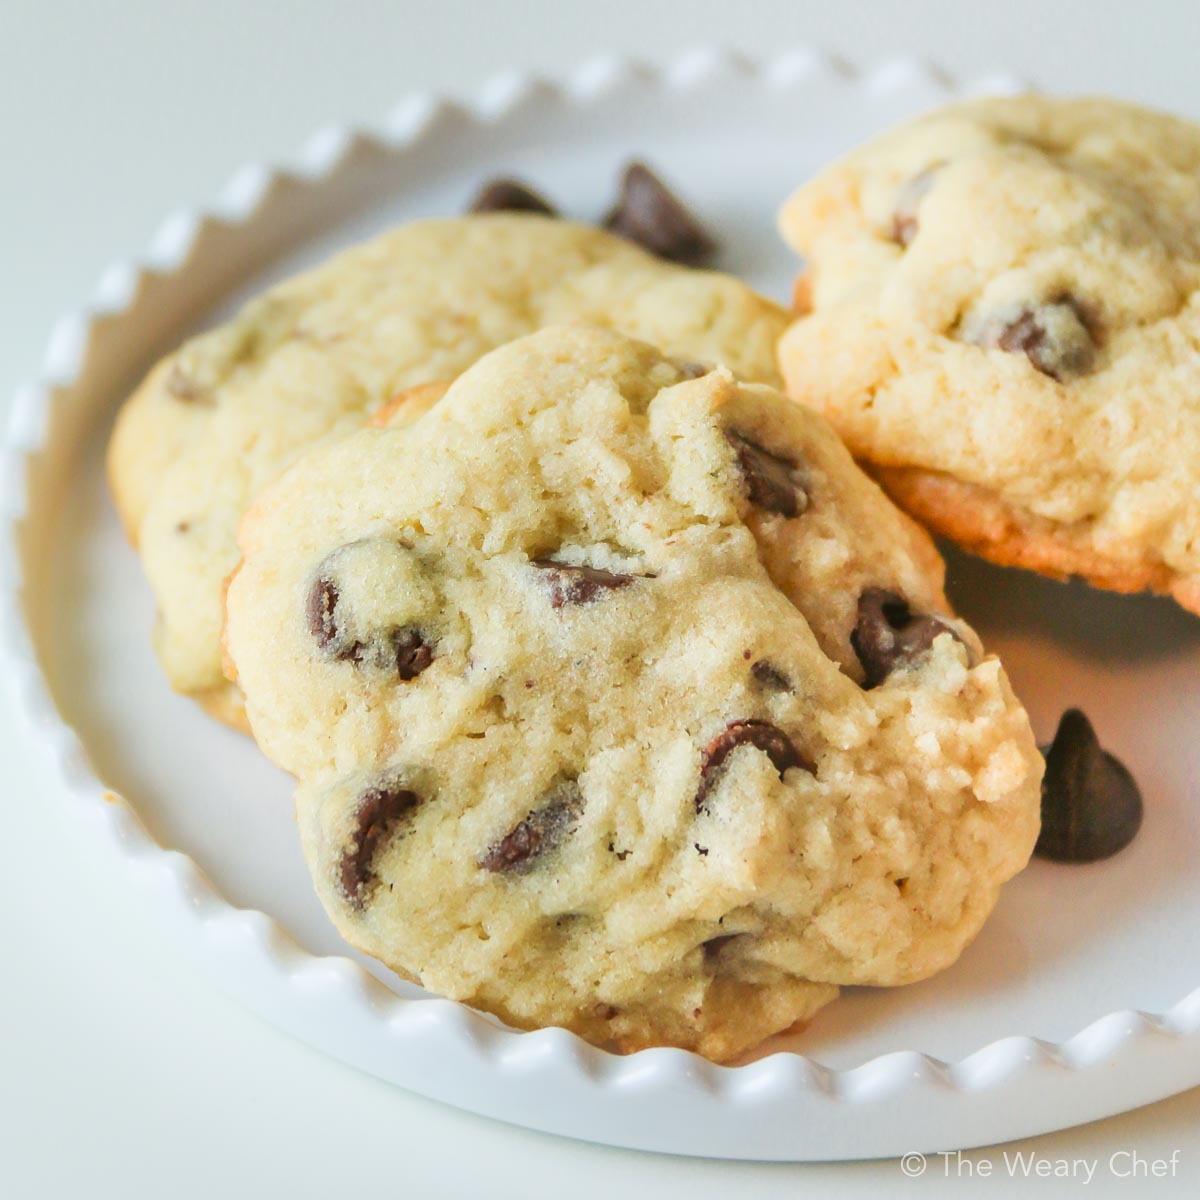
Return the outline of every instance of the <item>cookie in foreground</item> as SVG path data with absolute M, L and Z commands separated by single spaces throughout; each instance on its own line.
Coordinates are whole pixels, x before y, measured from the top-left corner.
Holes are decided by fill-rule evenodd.
M 548 324 L 580 317 L 650 339 L 678 354 L 722 362 L 749 379 L 775 380 L 774 344 L 787 322 L 783 311 L 729 276 L 669 264 L 604 231 L 536 215 L 497 214 L 410 223 L 268 291 L 226 324 L 200 335 L 158 364 L 122 409 L 109 450 L 109 478 L 125 527 L 137 547 L 157 604 L 156 651 L 172 685 L 227 722 L 244 726 L 240 695 L 223 680 L 220 656 L 221 597 L 224 580 L 237 563 L 236 524 L 255 493 L 309 445 L 359 427 L 398 390 L 456 375 L 498 345 Z
M 1026 864 L 1038 834 L 1042 759 L 999 663 L 947 609 L 933 545 L 858 469 L 825 420 L 774 392 L 595 327 L 550 328 L 493 352 L 459 378 L 426 414 L 394 428 L 369 428 L 311 451 L 261 494 L 240 526 L 243 561 L 227 589 L 226 648 L 261 749 L 298 779 L 297 814 L 306 859 L 322 902 L 345 938 L 405 976 L 525 1029 L 556 1024 L 620 1051 L 673 1044 L 723 1061 L 811 1016 L 845 984 L 901 985 L 947 968 L 981 928 L 1003 884 Z
M 1167 592 L 1194 612 L 1200 606 L 1200 126 L 1114 100 L 1065 100 L 1029 95 L 982 100 L 943 109 L 889 132 L 818 174 L 789 200 L 779 219 L 785 237 L 807 260 L 802 292 L 812 312 L 796 320 L 780 344 L 780 360 L 790 394 L 828 415 L 853 452 L 913 516 L 979 555 L 1056 577 L 1076 575 L 1109 590 Z

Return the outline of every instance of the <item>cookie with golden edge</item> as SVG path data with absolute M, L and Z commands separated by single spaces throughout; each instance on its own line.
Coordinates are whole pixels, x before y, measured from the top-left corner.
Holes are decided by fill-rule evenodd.
M 637 334 L 684 358 L 725 364 L 747 379 L 775 381 L 774 344 L 787 321 L 782 310 L 731 277 L 665 263 L 606 231 L 530 214 L 491 214 L 412 223 L 339 255 L 324 265 L 271 289 L 228 323 L 196 337 L 155 367 L 121 411 L 108 452 L 109 481 L 127 531 L 137 548 L 157 603 L 156 651 L 172 685 L 230 724 L 245 725 L 240 696 L 221 675 L 220 641 L 222 582 L 237 563 L 236 525 L 255 493 L 311 444 L 358 428 L 394 394 L 412 386 L 455 376 L 492 348 L 548 324 L 578 318 Z
M 241 523 L 242 563 L 228 587 L 226 645 L 260 748 L 298 779 L 296 806 L 304 852 L 322 903 L 346 939 L 408 977 L 524 1029 L 557 1024 L 619 1050 L 673 1044 L 723 1061 L 818 1011 L 842 984 L 900 985 L 946 968 L 980 929 L 1004 882 L 1025 866 L 1039 830 L 1041 755 L 999 663 L 947 608 L 932 543 L 858 468 L 824 419 L 765 386 L 740 383 L 726 367 L 703 371 L 603 328 L 552 327 L 492 352 L 456 380 L 421 419 L 367 429 L 313 449 L 260 494 Z
M 780 343 L 780 360 L 790 394 L 828 415 L 857 457 L 908 511 L 935 530 L 990 559 L 1056 576 L 1078 575 L 1105 589 L 1170 593 L 1188 609 L 1200 608 L 1200 126 L 1114 100 L 1065 100 L 1029 95 L 982 100 L 944 109 L 893 130 L 826 169 L 796 193 L 781 212 L 781 230 L 807 262 L 799 293 L 810 298 L 812 312 L 796 320 Z

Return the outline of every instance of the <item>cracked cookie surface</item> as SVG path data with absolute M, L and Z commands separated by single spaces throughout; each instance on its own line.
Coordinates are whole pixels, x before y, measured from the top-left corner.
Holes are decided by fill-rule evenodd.
M 603 1046 L 685 1046 L 722 1061 L 814 1014 L 844 984 L 902 984 L 947 967 L 981 927 L 1003 883 L 1025 865 L 1038 834 L 1041 756 L 999 664 L 944 604 L 940 561 L 928 539 L 856 466 L 825 421 L 765 386 L 740 383 L 723 367 L 704 372 L 607 330 L 572 325 L 545 330 L 493 352 L 459 378 L 424 416 L 396 427 L 369 428 L 311 451 L 261 494 L 240 526 L 243 561 L 227 589 L 226 647 L 261 748 L 298 779 L 297 810 L 304 851 L 323 904 L 345 938 L 407 977 L 525 1028 L 560 1024 Z
M 137 547 L 157 603 L 156 650 L 172 685 L 226 721 L 244 725 L 240 696 L 222 677 L 219 646 L 222 582 L 237 563 L 236 524 L 255 493 L 310 444 L 359 427 L 399 390 L 453 377 L 494 347 L 549 324 L 578 318 L 621 329 L 690 358 L 725 364 L 748 379 L 775 381 L 774 344 L 786 323 L 784 311 L 728 276 L 668 264 L 601 230 L 534 215 L 497 214 L 414 223 L 389 232 L 263 294 L 228 323 L 196 337 L 156 366 L 120 414 L 109 451 L 109 479 L 126 528 Z
M 820 173 L 786 204 L 779 219 L 785 239 L 807 259 L 803 289 L 813 311 L 797 320 L 781 342 L 780 358 L 790 394 L 827 414 L 857 456 L 908 511 L 937 530 L 995 561 L 1059 576 L 1077 574 L 1106 589 L 1165 591 L 1200 613 L 1200 126 L 1112 100 L 1062 100 L 1030 95 L 977 101 L 940 110 L 883 135 Z

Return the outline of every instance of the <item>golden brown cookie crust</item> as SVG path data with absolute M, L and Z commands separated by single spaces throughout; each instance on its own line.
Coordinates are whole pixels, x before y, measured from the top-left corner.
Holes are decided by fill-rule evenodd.
M 914 471 L 889 485 L 905 506 L 940 531 L 989 558 L 1055 576 L 1078 575 L 1100 588 L 1167 593 L 1195 612 L 1200 583 L 1200 195 L 1200 126 L 1115 100 L 1071 100 L 1028 95 L 972 101 L 936 111 L 884 134 L 808 180 L 780 212 L 780 231 L 804 259 L 796 293 L 798 316 L 777 347 L 788 392 L 827 416 L 860 461 Z
M 1121 593 L 1151 592 L 1173 596 L 1183 607 L 1200 615 L 1200 577 L 1180 575 L 1162 564 L 1140 561 L 1137 548 L 1127 547 L 1127 555 L 1120 559 L 1099 557 L 1084 531 L 1058 526 L 1045 519 L 1019 512 L 994 492 L 935 471 L 862 463 L 898 505 L 929 529 L 997 565 L 1025 568 L 1062 581 L 1075 576 L 1096 587 Z
M 446 394 L 453 380 L 440 380 L 414 386 L 398 393 L 372 416 L 367 425 L 376 428 L 398 427 L 410 423 L 426 413 Z

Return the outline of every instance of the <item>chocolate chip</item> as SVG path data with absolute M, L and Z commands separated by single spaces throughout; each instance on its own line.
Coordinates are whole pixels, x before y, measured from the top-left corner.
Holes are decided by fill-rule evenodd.
M 554 207 L 540 195 L 519 181 L 511 178 L 498 178 L 483 185 L 470 206 L 469 213 L 476 214 L 506 211 L 535 213 L 553 217 L 558 215 Z
M 165 383 L 166 391 L 175 398 L 186 403 L 211 403 L 211 397 L 205 388 L 185 373 L 179 363 L 174 363 Z
M 329 574 L 319 573 L 312 583 L 307 600 L 306 610 L 309 629 L 321 652 L 338 661 L 349 661 L 361 667 L 373 667 L 394 671 L 403 682 L 413 679 L 429 666 L 434 657 L 432 648 L 420 630 L 410 626 L 380 630 L 367 640 L 356 638 L 348 633 L 339 617 L 341 598 L 338 587 Z
M 347 899 L 358 909 L 364 907 L 370 883 L 374 880 L 373 861 L 386 834 L 420 802 L 418 794 L 393 779 L 367 788 L 360 796 L 354 836 L 343 852 L 340 868 L 341 888 Z
M 717 782 L 726 759 L 738 747 L 748 745 L 766 754 L 782 779 L 788 769 L 799 768 L 815 775 L 815 767 L 797 748 L 786 734 L 770 722 L 756 719 L 746 719 L 732 722 L 709 742 L 702 755 L 699 786 L 695 796 L 696 812 L 702 812 L 708 793 Z
M 897 192 L 893 213 L 891 234 L 892 240 L 906 249 L 918 233 L 919 226 L 918 212 L 921 202 L 932 187 L 936 173 L 943 164 L 938 163 L 923 170 L 908 179 Z
M 766 659 L 761 659 L 754 662 L 751 667 L 751 674 L 754 680 L 765 689 L 775 691 L 792 691 L 792 686 L 784 673 Z
M 506 835 L 493 844 L 477 860 L 478 866 L 490 872 L 523 873 L 534 865 L 536 860 L 555 850 L 575 831 L 583 811 L 583 794 L 576 781 L 564 781 L 552 789 L 544 803 L 532 811 Z
M 696 218 L 651 170 L 643 162 L 633 162 L 624 170 L 618 202 L 604 220 L 604 226 L 660 257 L 671 261 L 694 265 L 703 261 L 715 251 L 716 243 Z
M 1010 353 L 1023 353 L 1038 371 L 1058 381 L 1086 373 L 1093 365 L 1096 347 L 1087 321 L 1078 303 L 1068 296 L 1047 303 L 1026 307 L 1005 320 L 979 322 L 968 330 L 967 340 Z
M 426 642 L 420 631 L 409 627 L 390 631 L 388 638 L 389 659 L 395 663 L 396 672 L 402 681 L 408 681 L 414 678 L 429 666 L 433 658 L 433 650 Z
M 870 689 L 881 683 L 897 668 L 912 665 L 928 652 L 937 636 L 945 632 L 961 641 L 958 635 L 946 621 L 935 615 L 913 613 L 907 600 L 895 591 L 873 587 L 865 590 L 859 598 L 857 622 L 849 640 L 864 669 L 864 689 Z
M 716 958 L 724 947 L 741 935 L 735 933 L 718 935 L 706 940 L 702 945 L 705 961 L 711 961 Z
M 737 431 L 725 430 L 725 438 L 735 451 L 737 467 L 749 500 L 759 508 L 791 518 L 799 515 L 807 509 L 809 501 L 807 476 L 795 460 L 775 453 Z
M 541 580 L 548 589 L 552 609 L 557 609 L 567 605 L 583 605 L 595 601 L 602 592 L 620 589 L 633 582 L 635 576 L 611 572 L 601 568 L 566 563 L 550 558 L 532 560 L 532 565 L 542 573 Z
M 339 659 L 352 657 L 340 643 L 335 612 L 340 597 L 335 583 L 328 576 L 319 575 L 311 585 L 306 607 L 309 630 L 321 650 Z
M 1042 829 L 1036 845 L 1036 854 L 1056 861 L 1084 863 L 1111 857 L 1130 843 L 1138 832 L 1143 818 L 1143 800 L 1131 773 L 1115 756 L 1103 750 L 1086 715 L 1076 708 L 1064 712 L 1052 743 L 1042 749 L 1047 761 L 1042 787 Z

